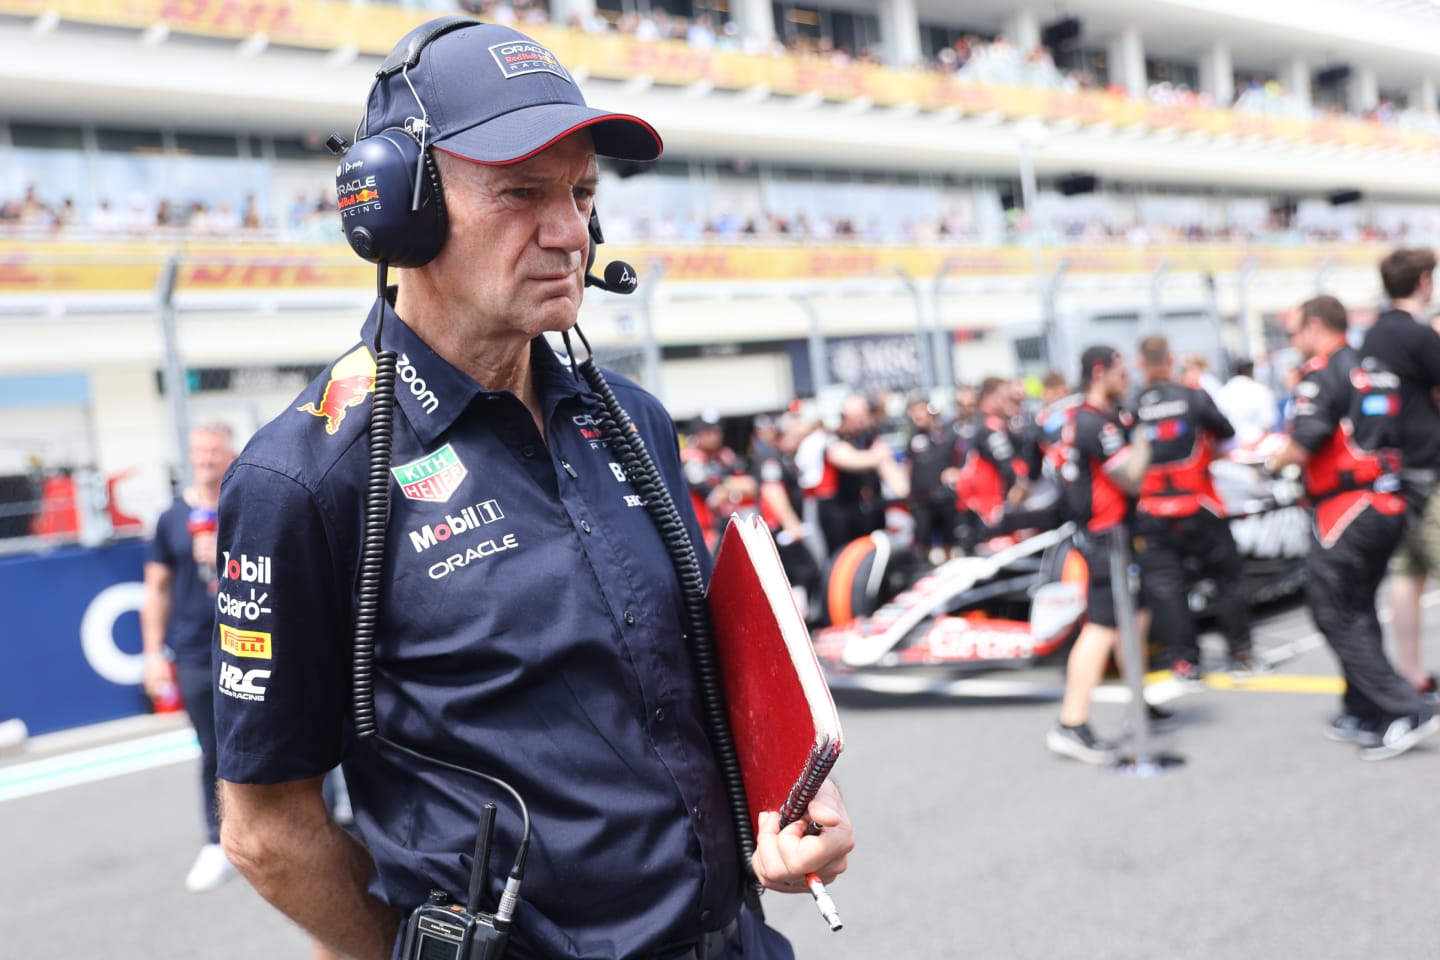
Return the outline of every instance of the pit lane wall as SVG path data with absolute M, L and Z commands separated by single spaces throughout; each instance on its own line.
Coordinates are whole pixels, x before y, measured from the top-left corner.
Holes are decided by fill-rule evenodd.
M 140 685 L 144 673 L 138 616 L 146 544 L 138 539 L 94 548 L 66 546 L 41 553 L 0 557 L 0 603 L 9 612 L 0 642 L 0 720 L 20 717 L 34 735 L 139 714 L 150 709 Z

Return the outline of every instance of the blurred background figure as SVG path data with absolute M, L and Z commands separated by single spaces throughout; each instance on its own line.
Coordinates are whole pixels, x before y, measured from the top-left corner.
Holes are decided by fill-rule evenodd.
M 960 471 L 956 479 L 956 504 L 962 523 L 969 522 L 976 526 L 975 540 L 983 540 L 998 532 L 1007 532 L 1003 517 L 1007 509 L 1017 507 L 1023 502 L 1030 488 L 1028 466 L 1021 454 L 1021 440 L 1012 430 L 1020 411 L 1019 395 L 1013 382 L 996 377 L 987 377 L 982 383 L 979 393 L 979 417 Z
M 1210 360 L 1201 354 L 1187 354 L 1182 363 L 1179 380 L 1181 384 L 1192 389 L 1203 390 L 1213 398 L 1217 395 L 1222 385 L 1218 379 L 1210 369 Z
M 266 610 L 267 599 L 263 586 L 233 595 L 219 593 L 216 520 L 221 480 L 236 455 L 231 429 L 220 422 L 196 427 L 190 435 L 188 454 L 193 481 L 159 517 L 148 560 L 144 567 L 144 593 L 140 616 L 145 663 L 144 688 L 157 703 L 174 698 L 177 686 L 201 747 L 200 788 L 206 839 L 184 881 L 187 890 L 197 893 L 215 889 L 238 874 L 221 849 L 216 801 L 216 749 L 213 710 L 214 690 L 211 663 L 216 602 L 252 603 L 257 617 Z M 240 591 L 238 576 L 226 588 Z
M 753 512 L 756 507 L 756 483 L 746 471 L 744 463 L 725 442 L 723 425 L 719 414 L 708 409 L 692 423 L 689 433 L 689 442 L 681 451 L 681 461 L 697 517 L 709 548 L 714 553 L 729 517 L 737 513 Z
M 938 409 L 923 392 L 910 396 L 906 411 L 911 431 L 906 444 L 910 475 L 909 506 L 915 520 L 915 548 L 921 558 L 935 563 L 949 558 L 956 541 L 955 533 L 956 517 L 954 489 L 944 481 L 947 471 L 957 466 L 955 458 L 956 436 L 953 424 L 942 419 Z
M 1379 265 L 1382 282 L 1391 308 L 1381 313 L 1365 336 L 1360 354 L 1377 360 L 1400 378 L 1399 443 L 1402 464 L 1401 483 L 1406 502 L 1406 531 L 1390 562 L 1390 590 L 1397 664 L 1401 674 L 1433 703 L 1440 697 L 1435 677 L 1426 671 L 1420 653 L 1421 600 L 1427 576 L 1440 568 L 1440 498 L 1434 495 L 1440 475 L 1440 411 L 1434 398 L 1440 386 L 1440 335 L 1425 322 L 1432 301 L 1436 256 L 1430 249 L 1399 249 L 1389 254 Z
M 1254 668 L 1248 603 L 1243 582 L 1242 562 L 1210 470 L 1211 462 L 1234 445 L 1235 429 L 1207 393 L 1173 382 L 1173 359 L 1166 338 L 1151 335 L 1140 342 L 1140 357 L 1144 380 L 1136 399 L 1136 429 L 1145 431 L 1153 452 L 1137 504 L 1132 532 L 1146 545 L 1137 554 L 1157 642 L 1165 645 L 1173 673 L 1183 681 L 1197 681 L 1201 678 L 1200 647 L 1188 596 L 1198 577 L 1213 577 L 1216 587 L 1216 610 L 1229 649 L 1231 669 L 1246 671 Z M 1273 398 L 1266 398 L 1266 408 L 1273 411 Z
M 1234 374 L 1215 395 L 1215 402 L 1221 412 L 1234 428 L 1237 442 L 1247 446 L 1252 445 L 1267 433 L 1276 429 L 1278 414 L 1277 402 L 1273 390 L 1254 379 L 1254 362 L 1242 359 L 1236 365 Z
M 814 528 L 803 520 L 804 500 L 794 454 L 800 442 L 810 431 L 810 425 L 797 415 L 787 412 L 777 419 L 767 415 L 756 417 L 751 441 L 750 464 L 752 478 L 757 487 L 760 512 L 775 539 L 782 564 L 796 596 L 797 604 L 802 611 L 808 611 L 819 589 L 821 552 L 814 540 Z
M 806 438 L 797 450 L 796 461 L 805 495 L 814 500 L 827 553 L 832 554 L 852 540 L 884 527 L 885 486 L 902 499 L 908 494 L 908 481 L 888 445 L 877 437 L 870 403 L 864 395 L 855 392 L 844 399 L 839 421 L 833 430 L 815 433 Z

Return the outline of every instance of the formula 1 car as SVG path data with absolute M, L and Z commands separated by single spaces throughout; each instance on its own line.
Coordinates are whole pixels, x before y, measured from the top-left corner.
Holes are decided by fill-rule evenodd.
M 880 674 L 901 672 L 940 678 L 956 678 L 999 669 L 1021 669 L 1061 655 L 1083 623 L 1088 575 L 1083 557 L 1073 548 L 1071 524 L 1052 529 L 993 539 L 981 545 L 975 555 L 956 558 L 928 570 L 895 532 L 880 531 L 845 545 L 828 570 L 825 595 L 829 624 L 813 633 L 816 653 L 834 685 L 885 689 L 884 683 L 868 682 Z M 1238 450 L 1211 467 L 1246 569 L 1248 600 L 1255 605 L 1298 593 L 1303 584 L 1303 563 L 1310 539 L 1308 512 L 1296 504 L 1300 492 L 1293 482 L 1269 477 L 1264 471 L 1262 449 Z M 1209 614 L 1215 598 L 1213 584 L 1199 580 L 1189 598 L 1198 616 Z

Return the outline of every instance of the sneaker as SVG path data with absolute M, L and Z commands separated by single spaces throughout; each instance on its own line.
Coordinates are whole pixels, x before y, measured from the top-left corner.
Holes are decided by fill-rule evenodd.
M 14 718 L 0 722 L 0 752 L 18 750 L 25 745 L 28 739 L 28 728 L 24 721 L 18 718 Z
M 1426 713 L 1419 713 L 1401 717 L 1390 722 L 1377 745 L 1362 747 L 1360 751 L 1362 758 L 1369 760 L 1382 760 L 1397 756 L 1407 751 L 1428 736 L 1440 730 L 1440 716 Z
M 1250 649 L 1234 652 L 1230 657 L 1227 671 L 1238 676 L 1256 676 L 1271 673 L 1274 669 L 1273 665 L 1257 656 Z
M 1203 679 L 1202 671 L 1198 663 L 1184 660 L 1176 660 L 1172 666 L 1172 673 L 1177 681 L 1187 684 L 1203 684 Z
M 212 843 L 202 847 L 185 879 L 185 889 L 192 893 L 207 892 L 216 889 L 237 876 L 238 872 L 226 856 L 220 844 Z
M 1357 716 L 1349 714 L 1341 714 L 1334 718 L 1325 731 L 1325 736 L 1332 741 L 1355 744 L 1365 748 L 1380 745 L 1382 737 L 1379 730 L 1371 723 Z
M 1047 733 L 1046 745 L 1052 752 L 1089 764 L 1101 765 L 1114 761 L 1114 747 L 1096 738 L 1087 723 L 1076 726 L 1058 724 Z

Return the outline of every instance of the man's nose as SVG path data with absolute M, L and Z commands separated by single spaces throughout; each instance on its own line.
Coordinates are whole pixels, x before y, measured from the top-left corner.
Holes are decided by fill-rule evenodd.
M 572 197 L 547 203 L 542 211 L 539 235 L 539 241 L 542 247 L 574 252 L 583 251 L 588 241 L 588 215 L 576 207 Z

